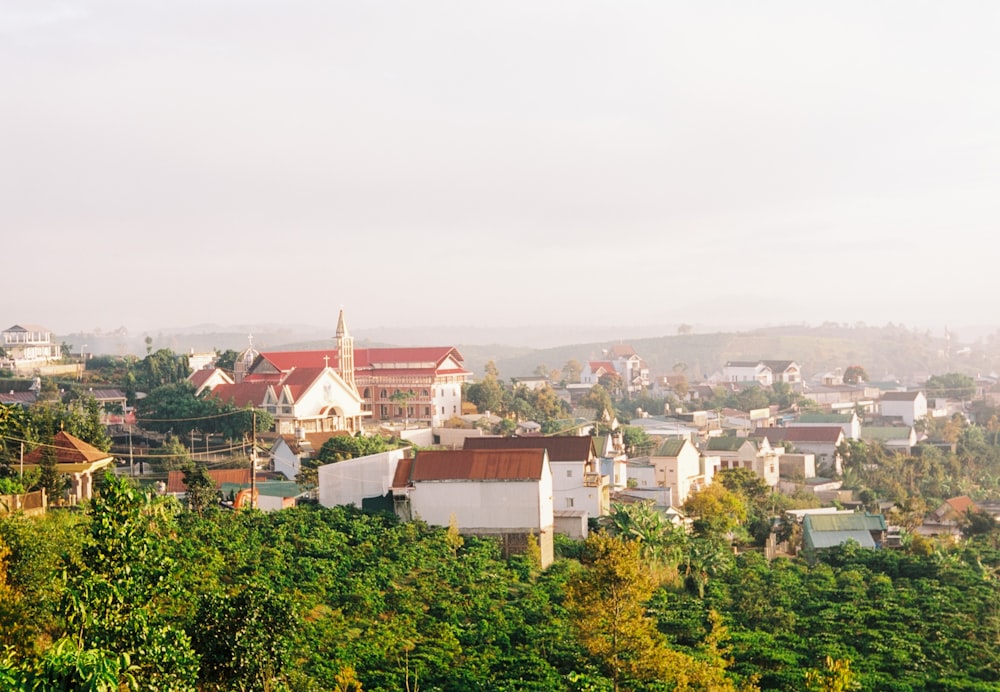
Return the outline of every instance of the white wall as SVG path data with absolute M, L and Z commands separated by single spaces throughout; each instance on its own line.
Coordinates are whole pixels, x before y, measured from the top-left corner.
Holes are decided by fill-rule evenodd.
M 551 487 L 551 480 L 544 479 L 540 481 L 498 481 L 484 482 L 462 481 L 426 481 L 417 483 L 410 496 L 413 516 L 434 525 L 448 526 L 453 514 L 461 531 L 474 531 L 478 529 L 502 529 L 512 532 L 533 532 L 537 535 L 544 530 L 551 530 L 554 524 Z
M 384 497 L 389 491 L 398 461 L 404 456 L 404 450 L 399 449 L 359 458 L 323 465 L 318 468 L 319 496 L 319 503 L 326 507 L 352 504 L 361 508 L 363 498 Z

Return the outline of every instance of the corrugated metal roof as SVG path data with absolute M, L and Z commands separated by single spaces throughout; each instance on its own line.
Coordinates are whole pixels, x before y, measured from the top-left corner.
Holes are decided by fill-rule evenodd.
M 545 448 L 548 452 L 549 462 L 582 461 L 588 461 L 596 457 L 594 438 L 590 436 L 564 436 L 530 437 L 501 437 L 495 436 L 469 437 L 464 440 L 464 450 L 505 450 Z
M 217 487 L 221 487 L 225 483 L 250 486 L 250 468 L 242 468 L 240 469 L 215 469 L 206 471 L 209 477 L 213 480 Z M 166 493 L 185 493 L 187 489 L 183 479 L 184 475 L 183 471 L 169 471 L 168 474 Z
M 717 436 L 708 438 L 706 449 L 708 451 L 726 451 L 735 452 L 742 448 L 743 445 L 750 441 L 746 438 L 730 436 Z
M 420 451 L 410 465 L 409 478 L 410 482 L 457 480 L 493 481 L 539 481 L 545 468 L 546 452 L 541 448 L 531 449 L 493 450 L 430 450 Z M 397 468 L 397 476 L 394 480 L 394 487 L 402 487 L 397 481 L 404 465 L 401 461 Z
M 688 440 L 686 439 L 669 439 L 664 441 L 660 448 L 651 456 L 664 457 L 676 457 L 680 454 Z
M 766 438 L 773 445 L 782 441 L 797 442 L 812 442 L 837 443 L 843 438 L 843 429 L 838 426 L 798 426 L 786 428 L 763 428 L 758 430 L 756 434 Z

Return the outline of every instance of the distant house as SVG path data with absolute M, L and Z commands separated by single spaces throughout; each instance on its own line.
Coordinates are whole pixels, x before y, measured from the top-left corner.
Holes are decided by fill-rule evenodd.
M 7 359 L 17 362 L 35 362 L 42 363 L 59 359 L 61 355 L 61 346 L 54 342 L 51 330 L 38 325 L 24 324 L 26 325 L 14 325 L 3 331 L 0 335 L 1 345 L 6 353 Z
M 396 512 L 403 520 L 420 519 L 432 525 L 448 526 L 455 521 L 460 533 L 499 537 L 506 555 L 527 551 L 528 541 L 535 541 L 540 549 L 542 566 L 546 567 L 553 562 L 554 511 L 552 501 L 552 473 L 545 448 L 532 449 L 419 451 L 415 459 L 400 459 L 393 478 L 392 491 Z
M 38 469 L 44 460 L 47 450 L 51 449 L 55 458 L 57 473 L 68 475 L 71 481 L 70 502 L 92 499 L 93 495 L 93 473 L 111 465 L 114 459 L 112 455 L 108 454 L 64 431 L 59 431 L 54 437 L 51 447 L 43 445 L 25 454 L 22 465 L 24 470 Z M 58 498 L 50 498 L 51 501 Z
M 843 430 L 837 426 L 804 426 L 798 427 L 759 429 L 757 435 L 766 439 L 774 446 L 780 446 L 786 442 L 791 443 L 794 451 L 814 454 L 817 471 L 831 473 L 838 476 L 841 472 L 841 459 L 837 448 L 844 441 L 845 437 Z
M 802 383 L 801 367 L 794 361 L 786 360 L 762 360 L 761 363 L 767 367 L 772 372 L 772 381 L 784 383 L 796 387 Z
M 605 351 L 605 355 L 611 361 L 622 380 L 628 393 L 633 394 L 639 393 L 650 384 L 648 367 L 632 346 L 625 344 L 615 344 Z
M 874 549 L 883 545 L 886 539 L 887 527 L 884 517 L 880 514 L 857 513 L 843 514 L 808 514 L 803 519 L 803 545 L 805 550 L 812 551 L 843 545 L 849 541 L 856 541 L 861 547 Z
M 205 368 L 196 370 L 189 375 L 187 380 L 193 384 L 195 388 L 195 395 L 199 396 L 206 390 L 210 391 L 217 386 L 223 384 L 230 385 L 235 384 L 234 380 L 223 370 L 219 368 Z
M 868 443 L 876 442 L 881 444 L 887 449 L 909 455 L 917 442 L 917 436 L 913 426 L 863 426 L 861 433 L 861 439 Z
M 772 370 L 761 361 L 729 361 L 723 366 L 722 377 L 725 382 L 738 383 L 754 383 L 764 386 L 769 386 L 774 382 Z
M 845 438 L 855 440 L 860 439 L 861 433 L 861 426 L 859 418 L 853 409 L 843 413 L 803 413 L 796 420 L 786 423 L 784 427 L 840 427 L 844 432 Z
M 331 438 L 337 436 L 350 435 L 345 431 L 312 432 L 308 433 L 300 429 L 295 435 L 280 435 L 275 441 L 270 451 L 273 470 L 284 475 L 287 480 L 294 480 L 301 471 L 303 461 L 315 458 L 324 443 Z
M 605 359 L 604 361 L 588 361 L 584 366 L 581 372 L 580 383 L 585 385 L 592 386 L 599 383 L 600 378 L 608 374 L 617 373 L 614 363 Z
M 948 499 L 925 517 L 921 525 L 915 529 L 917 533 L 927 536 L 948 536 L 959 537 L 968 512 L 980 512 L 980 506 L 968 496 L 963 495 Z
M 905 425 L 912 426 L 916 422 L 927 417 L 927 400 L 922 391 L 891 391 L 882 393 L 879 404 L 880 414 L 884 417 L 899 417 Z
M 735 468 L 744 468 L 749 469 L 766 481 L 769 486 L 776 487 L 779 480 L 779 454 L 772 446 L 767 438 L 749 438 L 723 435 L 708 438 L 702 446 L 702 453 L 708 456 L 717 456 L 719 460 L 719 470 Z
M 705 463 L 706 458 L 702 457 L 695 445 L 687 438 L 665 440 L 649 457 L 649 463 L 655 468 L 655 479 L 658 486 L 671 488 L 672 503 L 678 506 L 683 505 L 692 492 L 696 492 L 710 485 L 716 469 L 715 465 Z

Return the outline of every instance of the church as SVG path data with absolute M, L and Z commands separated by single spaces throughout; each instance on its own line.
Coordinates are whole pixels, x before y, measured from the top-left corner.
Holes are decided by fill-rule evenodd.
M 364 422 L 394 421 L 436 426 L 461 413 L 462 386 L 472 374 L 464 368 L 462 354 L 453 347 L 355 348 L 341 309 L 336 330 L 336 349 L 328 350 L 256 352 L 251 345 L 237 360 L 234 371 L 234 383 L 216 385 L 211 394 L 240 406 L 248 404 L 266 410 L 274 416 L 278 434 L 342 430 L 353 432 L 361 430 Z

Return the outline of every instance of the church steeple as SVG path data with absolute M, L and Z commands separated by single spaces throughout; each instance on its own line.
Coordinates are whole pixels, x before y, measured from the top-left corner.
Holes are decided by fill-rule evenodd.
M 351 388 L 356 389 L 354 373 L 354 357 L 353 338 L 348 334 L 343 307 L 340 310 L 336 332 L 336 340 L 338 352 L 338 374 Z

